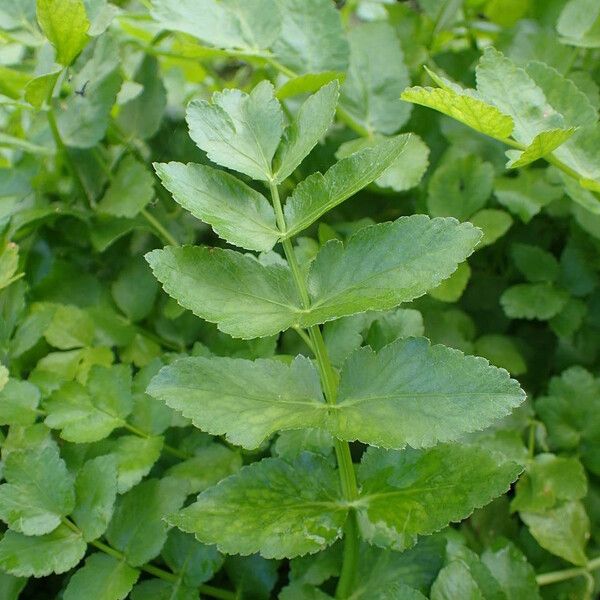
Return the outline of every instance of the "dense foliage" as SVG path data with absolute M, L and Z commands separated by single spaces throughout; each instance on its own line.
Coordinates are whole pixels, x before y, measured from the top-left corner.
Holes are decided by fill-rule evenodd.
M 75 600 L 329 599 L 436 600 L 591 600 L 600 588 L 600 2 L 593 0 L 267 0 L 0 0 L 0 515 L 0 599 Z

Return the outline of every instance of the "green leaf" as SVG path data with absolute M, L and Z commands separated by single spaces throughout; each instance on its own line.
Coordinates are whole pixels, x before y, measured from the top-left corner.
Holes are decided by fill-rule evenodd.
M 507 370 L 513 375 L 520 375 L 527 372 L 527 365 L 517 346 L 510 337 L 497 334 L 488 334 L 478 338 L 475 342 L 474 349 L 474 353 L 487 359 L 493 364 Z
M 201 429 L 213 435 L 225 435 L 229 442 L 249 448 L 256 448 L 274 433 L 280 430 L 320 426 L 326 422 L 327 410 L 321 391 L 318 374 L 310 359 L 298 356 L 289 366 L 277 360 L 260 359 L 255 361 L 227 358 L 210 358 L 194 357 L 181 359 L 163 369 L 152 381 L 148 389 L 148 393 L 166 402 L 168 406 L 180 412 Z
M 59 526 L 62 518 L 71 512 L 75 504 L 75 497 L 73 481 L 55 446 L 42 449 L 19 452 L 12 452 L 7 456 L 4 467 L 4 477 L 7 483 L 0 485 L 0 518 L 8 524 L 11 529 L 29 536 L 38 536 L 49 533 Z
M 338 400 L 331 418 L 335 425 L 331 429 L 331 433 L 349 441 L 357 439 L 368 444 L 390 448 L 402 448 L 408 444 L 414 448 L 431 446 L 437 443 L 455 440 L 465 433 L 483 429 L 521 404 L 525 397 L 517 382 L 511 379 L 507 372 L 491 366 L 483 358 L 464 356 L 461 352 L 439 345 L 431 347 L 425 338 L 399 339 L 376 354 L 368 347 L 357 350 L 347 361 L 342 368 Z
M 131 381 L 131 372 L 127 365 L 118 365 L 109 368 L 94 366 L 90 371 L 86 387 L 76 382 L 67 382 L 46 401 L 44 405 L 48 413 L 44 423 L 51 428 L 60 430 L 62 438 L 70 442 L 80 443 L 96 441 L 107 437 L 115 428 L 123 426 L 124 420 L 132 410 Z
M 481 507 L 506 491 L 523 468 L 515 463 L 502 461 L 498 455 L 473 446 L 439 445 L 434 448 L 424 451 L 408 449 L 403 451 L 387 451 L 370 448 L 364 456 L 358 472 L 361 485 L 361 493 L 357 505 L 357 514 L 360 531 L 364 539 L 375 545 L 401 551 L 415 544 L 418 535 L 427 535 L 444 527 L 450 522 L 457 522 L 469 516 L 475 508 Z
M 62 350 L 88 346 L 92 344 L 94 337 L 94 323 L 91 317 L 83 310 L 75 306 L 69 305 L 55 305 L 52 318 L 45 331 L 44 336 L 49 344 Z
M 97 206 L 99 212 L 118 217 L 134 218 L 154 197 L 153 178 L 149 170 L 130 153 L 119 164 L 112 178 L 109 186 Z
M 267 199 L 260 193 L 228 173 L 204 165 L 189 163 L 191 164 L 173 163 L 155 163 L 155 169 L 164 186 L 170 191 L 177 202 L 196 217 L 211 225 L 216 234 L 230 243 L 250 250 L 267 251 L 273 248 L 280 235 L 275 222 L 275 214 Z
M 133 566 L 142 565 L 157 556 L 160 552 L 167 538 L 167 530 L 162 519 L 169 514 L 177 510 L 183 503 L 187 494 L 185 487 L 177 480 L 172 478 L 165 478 L 160 480 L 152 479 L 146 480 L 122 496 L 117 504 L 114 514 L 105 536 L 111 545 L 124 553 L 129 564 Z
M 76 503 L 72 513 L 72 518 L 81 530 L 84 539 L 89 542 L 98 538 L 105 532 L 112 517 L 117 491 L 117 466 L 115 458 L 112 454 L 95 458 L 86 462 L 78 472 L 75 481 Z
M 455 302 L 459 300 L 467 286 L 471 275 L 471 269 L 468 263 L 466 262 L 460 264 L 455 272 L 451 276 L 436 287 L 429 291 L 429 295 L 437 300 L 444 302 Z
M 286 179 L 296 169 L 317 143 L 325 134 L 333 119 L 339 95 L 339 85 L 336 80 L 325 85 L 302 104 L 296 116 L 286 132 L 275 157 L 275 162 L 279 165 L 275 172 L 275 183 L 279 183 Z
M 334 80 L 343 81 L 345 77 L 345 73 L 341 71 L 324 71 L 319 73 L 309 73 L 291 78 L 278 88 L 276 92 L 276 97 L 281 101 L 296 96 L 309 93 L 314 93 Z
M 482 230 L 483 236 L 477 247 L 478 250 L 486 246 L 492 245 L 509 230 L 513 223 L 513 220 L 507 212 L 497 209 L 482 209 L 469 218 L 470 223 Z
M 471 600 L 486 600 L 477 582 L 471 573 L 467 565 L 462 562 L 456 561 L 452 561 L 441 570 L 431 588 L 431 600 L 451 600 L 459 598 Z
M 272 47 L 279 62 L 298 73 L 318 73 L 324 71 L 345 71 L 348 63 L 348 47 L 339 13 L 329 0 L 277 0 L 282 19 L 281 30 Z
M 187 33 L 210 45 L 227 49 L 238 49 L 253 52 L 269 47 L 279 34 L 280 18 L 277 3 L 273 0 L 154 0 L 152 4 L 152 16 L 166 30 Z
M 410 81 L 399 40 L 393 27 L 385 22 L 380 21 L 353 28 L 349 33 L 350 55 L 350 64 L 346 79 L 342 87 L 340 104 L 367 132 L 374 133 L 393 134 L 409 119 L 411 106 L 398 98 Z M 385 60 L 380 59 L 385 56 Z
M 429 214 L 435 217 L 446 217 L 451 216 L 463 221 L 467 219 L 484 206 L 492 191 L 494 176 L 493 166 L 487 162 L 482 162 L 480 158 L 474 155 L 467 155 L 461 158 L 444 161 L 433 174 L 429 182 L 427 202 Z
M 151 313 L 159 287 L 148 266 L 147 262 L 140 256 L 135 256 L 128 261 L 120 272 L 116 280 L 112 283 L 111 290 L 113 298 L 121 311 L 133 322 L 141 321 Z
M 128 595 L 141 573 L 125 563 L 105 554 L 96 553 L 87 558 L 84 566 L 72 576 L 64 592 L 64 600 L 80 600 L 84 598 L 94 598 L 94 600 L 123 600 Z
M 600 18 L 600 8 L 594 0 L 569 0 L 565 5 L 559 17 L 557 25 L 557 29 L 560 35 L 564 37 L 564 42 L 577 46 L 592 47 L 600 45 L 600 41 L 597 30 L 597 25 Z
M 509 150 L 506 153 L 510 160 L 507 164 L 507 168 L 519 168 L 527 165 L 550 154 L 572 137 L 576 130 L 572 127 L 567 129 L 552 129 L 541 132 L 535 136 L 529 145 L 522 151 Z
M 37 0 L 37 18 L 43 32 L 56 50 L 56 61 L 65 66 L 69 66 L 88 42 L 87 32 L 90 26 L 83 0 Z
M 159 459 L 163 445 L 163 438 L 158 436 L 143 438 L 133 435 L 120 437 L 114 444 L 113 451 L 117 459 L 118 476 L 117 481 L 117 489 L 119 494 L 123 494 L 137 484 L 149 473 L 155 462 Z
M 162 284 L 166 292 L 177 300 L 180 305 L 191 310 L 197 315 L 211 322 L 217 323 L 220 330 L 233 336 L 247 339 L 272 335 L 288 328 L 297 321 L 300 304 L 289 268 L 280 264 L 263 265 L 253 257 L 228 250 L 189 246 L 178 248 L 169 247 L 148 253 L 146 257 L 156 277 Z
M 549 252 L 537 246 L 526 244 L 518 243 L 511 246 L 511 254 L 516 266 L 527 279 L 532 282 L 551 282 L 555 281 L 559 274 L 559 264 L 555 257 Z
M 26 576 L 43 577 L 52 573 L 61 574 L 75 567 L 84 556 L 87 546 L 79 534 L 74 532 L 65 525 L 60 525 L 57 529 L 46 535 L 30 537 L 10 530 L 6 532 L 0 542 L 0 569 L 15 576 Z
M 195 589 L 158 579 L 148 579 L 136 585 L 131 594 L 131 600 L 198 600 L 198 591 Z
M 186 117 L 191 137 L 201 149 L 205 151 L 210 159 L 218 164 L 243 173 L 255 179 L 268 181 L 273 177 L 271 163 L 283 132 L 283 113 L 278 101 L 274 97 L 274 89 L 270 82 L 262 81 L 248 94 L 236 89 L 227 89 L 213 94 L 212 103 L 202 100 L 193 100 L 188 107 Z
M 27 584 L 28 580 L 25 578 L 16 577 L 5 573 L 0 573 L 0 596 L 5 600 L 18 600 L 19 597 L 24 588 Z
M 36 421 L 38 414 L 37 408 L 40 400 L 40 393 L 37 387 L 26 381 L 8 379 L 5 385 L 0 384 L 0 425 L 28 425 L 32 424 Z
M 512 133 L 514 125 L 512 118 L 495 107 L 472 95 L 467 90 L 444 88 L 446 89 L 416 86 L 405 90 L 401 95 L 402 100 L 431 108 L 451 117 L 482 133 L 494 138 L 501 139 L 509 137 Z
M 590 534 L 590 523 L 583 504 L 579 501 L 570 501 L 542 513 L 526 512 L 520 512 L 521 518 L 528 527 L 531 534 L 541 546 L 550 552 L 568 561 L 580 566 L 586 565 L 588 560 L 585 551 L 585 547 Z
M 386 139 L 371 148 L 365 148 L 341 160 L 330 168 L 324 175 L 318 172 L 311 175 L 297 186 L 286 203 L 284 210 L 287 228 L 283 238 L 289 238 L 301 232 L 327 212 L 356 193 L 383 174 L 405 150 L 410 138 L 408 133 L 392 138 Z
M 309 288 L 313 300 L 309 314 L 302 319 L 303 325 L 311 325 L 347 315 L 364 311 L 389 309 L 420 296 L 452 274 L 460 263 L 471 253 L 480 236 L 480 232 L 467 223 L 459 224 L 455 219 L 430 219 L 423 215 L 402 217 L 393 222 L 379 224 L 361 229 L 349 239 L 345 247 L 337 239 L 325 243 L 312 265 L 309 276 Z
M 194 533 L 199 540 L 209 544 L 215 544 L 222 552 L 246 555 L 258 552 L 266 558 L 293 557 L 322 550 L 341 536 L 348 509 L 339 499 L 337 475 L 325 460 L 314 455 L 303 454 L 291 464 L 279 459 L 269 458 L 242 468 L 239 472 L 199 495 L 196 502 L 168 519 L 170 523 L 187 532 Z
M 560 312 L 568 300 L 568 294 L 563 290 L 547 283 L 526 283 L 513 286 L 504 291 L 500 298 L 500 302 L 505 313 L 509 317 L 515 319 L 529 319 L 548 320 Z
M 547 428 L 550 447 L 557 450 L 572 452 L 578 450 L 586 467 L 596 474 L 600 474 L 600 463 L 598 459 L 598 445 L 600 438 L 600 382 L 582 367 L 575 366 L 564 371 L 560 377 L 551 378 L 548 395 L 536 401 L 536 410 Z

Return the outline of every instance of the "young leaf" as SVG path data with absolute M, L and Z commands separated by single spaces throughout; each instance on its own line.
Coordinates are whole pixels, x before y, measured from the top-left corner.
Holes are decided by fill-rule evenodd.
M 181 482 L 172 478 L 165 478 L 160 480 L 150 479 L 145 481 L 131 490 L 118 501 L 113 517 L 106 533 L 106 537 L 111 545 L 124 553 L 130 565 L 137 566 L 149 561 L 159 554 L 167 538 L 167 531 L 162 520 L 167 515 L 177 510 L 182 505 L 187 493 L 186 486 Z
M 324 175 L 318 172 L 311 175 L 297 186 L 286 203 L 284 210 L 287 226 L 284 238 L 293 237 L 305 229 L 327 212 L 379 177 L 401 154 L 405 149 L 410 136 L 406 134 L 384 140 L 373 147 L 361 150 L 334 164 Z
M 267 251 L 272 249 L 280 235 L 275 222 L 275 214 L 267 199 L 260 193 L 245 184 L 237 178 L 223 171 L 199 164 L 173 163 L 155 163 L 154 167 L 164 186 L 170 191 L 177 202 L 196 217 L 211 225 L 216 234 L 230 243 L 250 250 Z
M 271 435 L 279 430 L 317 427 L 325 422 L 327 415 L 317 372 L 310 360 L 299 355 L 289 366 L 277 360 L 264 360 L 249 361 L 240 359 L 191 357 L 182 359 L 162 369 L 149 386 L 148 393 L 166 402 L 168 406 L 180 412 L 202 430 L 215 435 L 226 435 L 229 442 L 249 448 L 256 448 Z
M 8 481 L 0 486 L 0 518 L 8 524 L 11 529 L 29 536 L 38 536 L 52 532 L 60 525 L 62 518 L 71 512 L 75 504 L 75 497 L 73 481 L 55 447 L 51 446 L 43 449 L 20 452 L 12 452 L 7 456 L 4 469 L 4 478 Z
M 94 598 L 94 600 L 123 600 L 128 595 L 141 573 L 137 570 L 132 568 L 126 563 L 106 554 L 96 553 L 87 558 L 84 566 L 72 576 L 64 592 L 64 600 L 80 600 L 84 598 Z
M 78 534 L 62 524 L 49 534 L 30 537 L 10 530 L 6 532 L 0 541 L 0 569 L 15 576 L 38 577 L 43 577 L 53 573 L 59 574 L 68 571 L 78 564 L 85 554 L 87 546 L 85 542 Z
M 211 322 L 217 323 L 220 330 L 233 336 L 247 339 L 272 335 L 288 328 L 297 322 L 300 304 L 289 269 L 281 264 L 264 265 L 253 257 L 228 250 L 189 246 L 178 248 L 169 247 L 148 253 L 146 257 L 156 277 L 163 285 L 166 292 L 177 300 L 180 305 L 191 310 L 197 315 Z
M 155 0 L 152 4 L 152 16 L 166 31 L 178 31 L 192 35 L 203 42 L 220 48 L 245 50 L 251 53 L 269 47 L 279 34 L 280 18 L 277 3 L 273 0 Z
M 352 236 L 345 247 L 338 240 L 333 240 L 324 245 L 312 265 L 309 276 L 309 287 L 313 301 L 309 313 L 301 319 L 305 326 L 368 310 L 380 310 L 389 309 L 420 296 L 449 276 L 472 251 L 480 237 L 480 232 L 467 223 L 460 224 L 453 219 L 430 219 L 422 214 L 409 217 L 402 217 L 393 222 L 365 227 Z
M 387 23 L 379 21 L 353 28 L 349 33 L 350 53 L 350 66 L 341 93 L 340 104 L 364 129 L 371 133 L 377 132 L 389 135 L 395 133 L 409 118 L 411 109 L 410 105 L 400 100 L 399 96 L 410 82 L 399 40 L 393 27 Z M 386 59 L 380 60 L 383 55 Z
M 424 87 L 416 86 L 405 90 L 401 95 L 402 100 L 431 108 L 449 116 L 484 134 L 497 139 L 508 138 L 512 133 L 514 125 L 512 118 L 495 107 L 474 96 L 462 91 L 458 91 L 448 88 L 443 89 L 439 88 Z
M 273 86 L 267 81 L 262 81 L 248 94 L 236 89 L 229 89 L 213 94 L 212 103 L 202 100 L 192 101 L 188 107 L 186 117 L 191 137 L 201 149 L 205 151 L 211 160 L 218 164 L 245 174 L 255 179 L 268 181 L 273 177 L 271 163 L 283 132 L 283 113 L 279 102 L 275 99 Z
M 98 538 L 105 532 L 112 517 L 114 505 L 117 493 L 117 466 L 115 458 L 112 454 L 95 458 L 86 462 L 78 472 L 75 481 L 76 503 L 72 513 L 73 519 L 82 532 L 83 537 L 87 542 Z
M 117 460 L 118 477 L 117 480 L 117 490 L 119 494 L 123 494 L 136 485 L 149 473 L 155 462 L 159 459 L 163 445 L 163 438 L 159 436 L 145 438 L 141 438 L 135 435 L 122 436 L 117 439 L 114 444 L 113 451 Z
M 88 42 L 87 32 L 90 25 L 83 0 L 37 0 L 37 18 L 43 32 L 56 50 L 56 61 L 65 66 L 69 66 Z
M 442 528 L 450 522 L 460 521 L 470 515 L 474 508 L 483 506 L 507 490 L 523 468 L 515 463 L 502 461 L 497 455 L 473 446 L 449 445 L 440 445 L 426 451 L 408 449 L 403 451 L 387 451 L 371 448 L 364 456 L 358 472 L 362 487 L 357 506 L 358 523 L 363 538 L 375 545 L 401 551 L 415 544 L 418 535 L 427 535 Z
M 333 119 L 339 95 L 339 85 L 337 81 L 332 81 L 308 98 L 301 106 L 296 117 L 286 132 L 275 157 L 275 162 L 279 165 L 275 172 L 275 183 L 280 183 L 284 180 L 296 169 L 317 143 L 325 134 Z
M 510 160 L 507 164 L 507 168 L 519 168 L 527 165 L 550 154 L 560 146 L 570 139 L 575 132 L 575 128 L 570 128 L 566 129 L 553 129 L 544 131 L 536 135 L 528 146 L 522 151 L 510 150 L 506 153 Z
M 358 350 L 347 360 L 342 369 L 338 399 L 333 415 L 337 422 L 333 434 L 347 440 L 357 439 L 367 444 L 392 448 L 402 448 L 408 444 L 414 448 L 432 446 L 437 443 L 456 440 L 465 433 L 483 429 L 509 413 L 523 402 L 525 395 L 515 380 L 511 380 L 507 372 L 493 367 L 484 359 L 464 355 L 460 352 L 440 345 L 431 346 L 425 338 L 399 339 L 376 354 L 368 347 Z
M 324 458 L 305 453 L 291 464 L 281 459 L 269 458 L 242 468 L 239 472 L 199 495 L 196 502 L 167 520 L 186 532 L 194 533 L 198 539 L 208 544 L 215 544 L 222 552 L 246 555 L 258 552 L 266 558 L 293 557 L 322 550 L 341 536 L 348 509 L 340 500 L 336 473 Z
M 547 320 L 559 313 L 565 305 L 568 299 L 568 294 L 563 290 L 547 283 L 528 283 L 514 285 L 507 289 L 500 297 L 500 302 L 506 315 L 512 318 Z
M 324 71 L 345 71 L 348 63 L 348 47 L 339 13 L 329 0 L 277 0 L 282 19 L 281 29 L 272 47 L 278 61 L 290 69 L 299 73 L 318 73 Z

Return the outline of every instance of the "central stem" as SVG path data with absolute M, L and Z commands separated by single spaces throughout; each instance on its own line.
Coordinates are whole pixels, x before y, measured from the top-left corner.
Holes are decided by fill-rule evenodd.
M 344 548 L 342 568 L 336 592 L 336 598 L 345 598 L 349 596 L 354 583 L 359 554 L 359 541 L 355 513 L 351 510 L 345 527 Z M 325 396 L 326 402 L 332 405 L 336 403 L 337 393 L 337 376 L 334 370 L 320 329 L 318 325 L 312 325 L 308 330 L 315 356 Z M 345 500 L 351 502 L 357 498 L 358 491 L 354 467 L 348 442 L 335 439 L 334 444 L 342 493 Z M 304 309 L 310 308 L 310 298 L 304 275 L 297 260 L 291 239 L 282 239 L 282 246 Z M 278 227 L 281 232 L 286 232 L 286 224 L 276 183 L 270 182 L 270 190 Z

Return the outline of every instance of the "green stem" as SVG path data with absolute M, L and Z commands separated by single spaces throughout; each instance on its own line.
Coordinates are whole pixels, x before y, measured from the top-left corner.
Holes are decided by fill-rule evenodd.
M 314 353 L 314 347 L 311 339 L 301 327 L 297 326 L 292 328 L 294 329 L 294 330 L 305 343 L 312 352 Z
M 345 527 L 344 548 L 342 568 L 336 592 L 336 598 L 345 598 L 349 596 L 354 584 L 359 556 L 359 541 L 356 520 L 353 510 L 351 511 Z M 317 324 L 308 329 L 327 403 L 333 406 L 336 402 L 337 392 L 337 376 L 331 364 L 321 331 Z M 339 473 L 341 488 L 344 499 L 350 503 L 358 497 L 358 490 L 354 468 L 349 446 L 347 442 L 335 439 L 335 450 Z M 304 276 L 298 263 L 292 243 L 290 239 L 284 239 L 282 244 L 303 308 L 308 309 L 310 305 L 310 299 Z M 286 225 L 277 186 L 271 181 L 270 190 L 278 226 L 281 232 L 286 230 Z
M 149 563 L 140 566 L 134 567 L 138 569 L 170 583 L 176 584 L 180 583 L 180 577 L 172 572 L 167 571 Z M 199 588 L 200 593 L 222 600 L 236 600 L 237 597 L 235 593 L 228 590 L 225 590 L 208 585 L 202 584 Z M 126 555 L 118 550 L 99 540 L 94 540 L 89 542 L 90 545 L 117 560 L 126 562 Z M 82 531 L 69 518 L 63 518 L 61 522 L 78 535 L 82 535 Z
M 142 216 L 146 219 L 157 233 L 163 242 L 170 245 L 175 246 L 179 246 L 179 242 L 175 238 L 152 214 L 145 209 L 142 209 L 141 212 Z
M 588 562 L 586 566 L 584 567 L 573 568 L 550 572 L 538 575 L 535 580 L 539 586 L 543 586 L 553 584 L 580 576 L 586 576 L 591 572 L 600 568 L 600 556 Z

